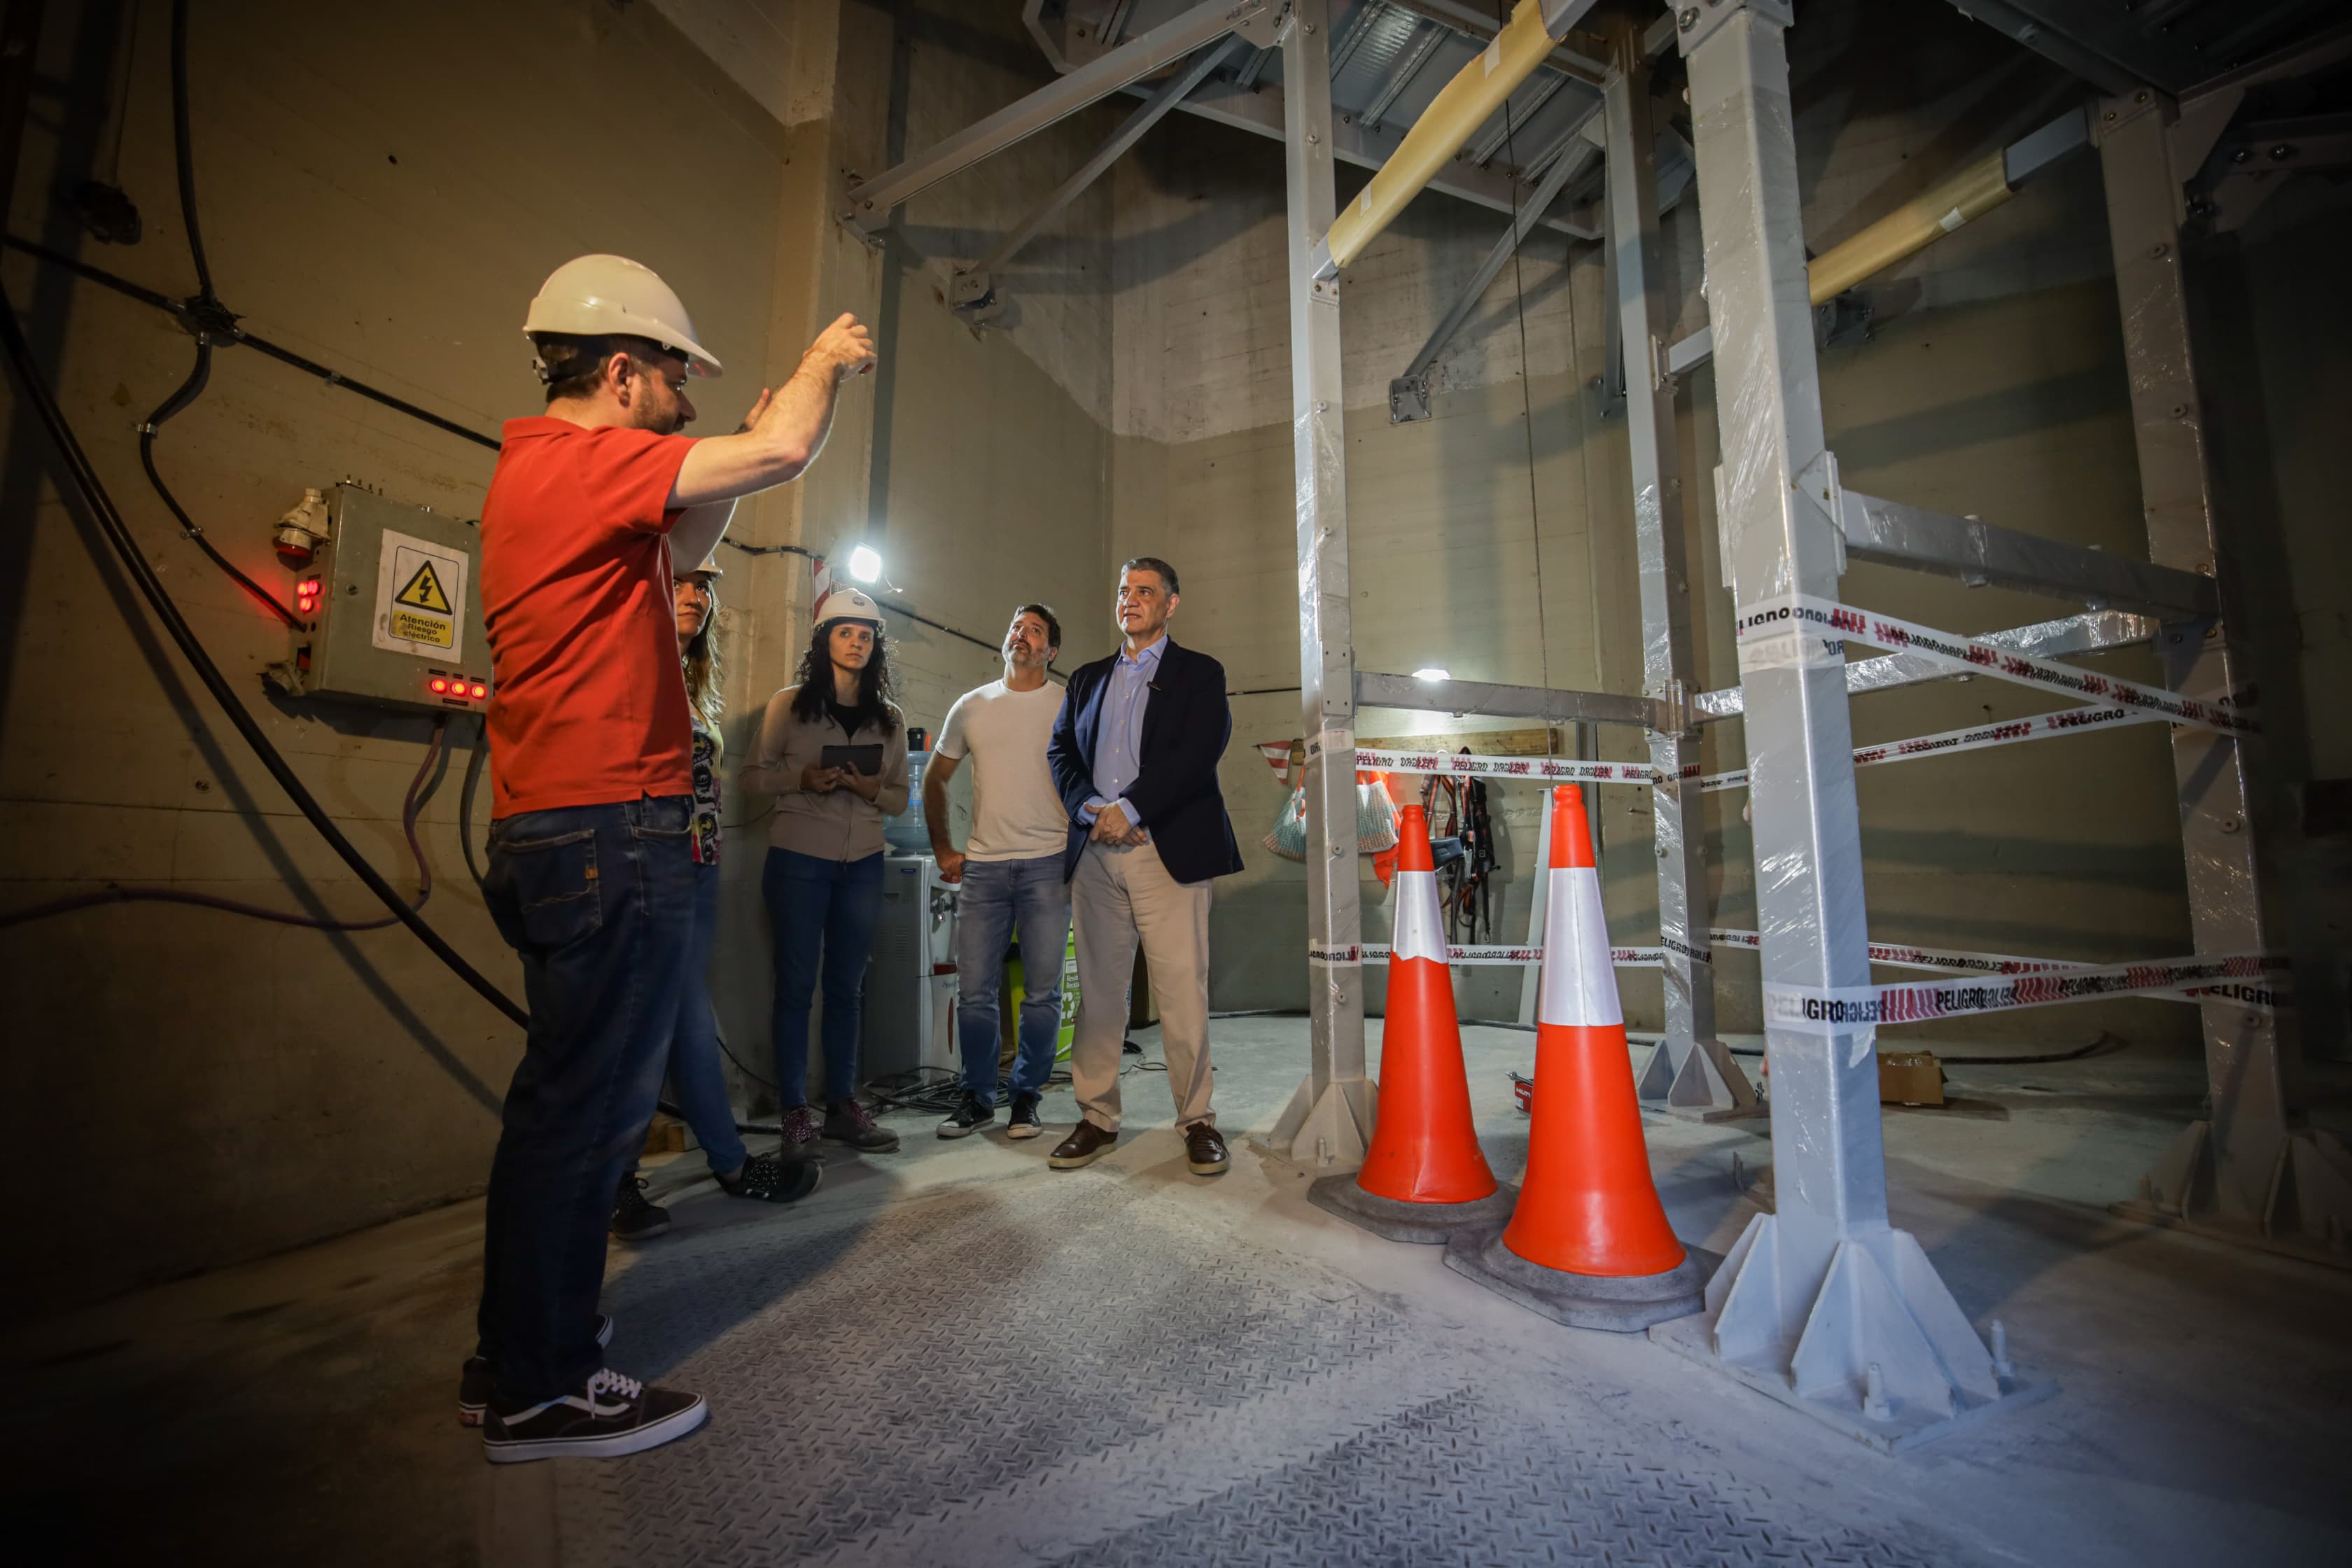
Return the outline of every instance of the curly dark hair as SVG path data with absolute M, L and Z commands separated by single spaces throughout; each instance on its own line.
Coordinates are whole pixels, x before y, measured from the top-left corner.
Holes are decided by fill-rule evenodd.
M 816 625 L 799 666 L 792 712 L 805 722 L 824 720 L 835 688 L 829 641 L 833 628 L 844 622 L 840 617 Z M 858 729 L 873 721 L 886 733 L 895 731 L 898 721 L 888 705 L 898 698 L 898 685 L 888 659 L 888 639 L 877 629 L 870 658 L 860 673 L 856 710 Z

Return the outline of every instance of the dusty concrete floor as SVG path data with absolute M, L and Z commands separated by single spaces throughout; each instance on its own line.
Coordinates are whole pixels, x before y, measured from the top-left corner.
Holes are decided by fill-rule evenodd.
M 2103 1212 L 2196 1107 L 2198 1068 L 2125 1052 L 2067 1064 L 1953 1068 L 1953 1110 L 1886 1113 L 1892 1203 L 1976 1321 L 2000 1317 L 2025 1367 L 2063 1385 L 2058 1397 L 1895 1459 L 1882 1458 L 1640 1340 L 1560 1330 L 1446 1272 L 1434 1250 L 1378 1242 L 1305 1204 L 1304 1177 L 1241 1136 L 1234 1172 L 1211 1184 L 1184 1174 L 1158 1078 L 1129 1077 L 1131 1132 L 1117 1153 L 1084 1173 L 1047 1172 L 1044 1142 L 938 1142 L 911 1116 L 899 1156 L 835 1159 L 824 1190 L 794 1210 L 753 1212 L 716 1194 L 690 1155 L 662 1171 L 678 1224 L 668 1238 L 614 1252 L 606 1299 L 620 1319 L 614 1364 L 702 1388 L 715 1403 L 709 1428 L 656 1458 L 491 1470 L 451 1412 L 457 1363 L 468 1347 L 480 1209 L 469 1204 L 78 1313 L 0 1343 L 20 1417 L 9 1424 L 11 1541 L 54 1537 L 78 1559 L 363 1563 L 823 1561 L 879 1563 L 1733 1561 L 2132 1563 L 2352 1562 L 2352 1275 L 2125 1225 Z M 1762 1130 L 1649 1120 L 1654 1168 L 1680 1234 L 1719 1252 L 1754 1210 L 1728 1178 L 1732 1155 L 1768 1160 Z M 1219 1109 L 1228 1131 L 1267 1128 L 1304 1063 L 1302 1021 L 1234 1018 L 1219 1024 Z M 1504 1070 L 1530 1059 L 1529 1036 L 1473 1028 L 1467 1046 L 1487 1154 L 1507 1179 L 1525 1161 Z

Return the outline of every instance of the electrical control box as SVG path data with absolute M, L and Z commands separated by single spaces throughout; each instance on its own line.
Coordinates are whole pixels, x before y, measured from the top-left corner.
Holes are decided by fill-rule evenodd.
M 479 530 L 472 523 L 394 501 L 348 482 L 329 491 L 327 536 L 296 586 L 295 611 L 307 628 L 294 630 L 289 658 L 267 671 L 271 682 L 290 694 L 424 710 L 478 710 L 486 706 L 491 689 L 491 661 L 479 603 Z

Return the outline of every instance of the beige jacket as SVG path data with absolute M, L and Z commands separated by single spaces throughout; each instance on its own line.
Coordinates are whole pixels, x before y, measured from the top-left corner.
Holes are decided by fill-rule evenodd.
M 889 710 L 898 721 L 887 735 L 870 721 L 850 738 L 828 714 L 817 721 L 805 721 L 793 715 L 791 705 L 797 686 L 775 692 L 767 704 L 758 737 L 755 760 L 739 775 L 746 791 L 774 795 L 778 804 L 771 821 L 771 847 L 835 861 L 858 860 L 884 848 L 883 821 L 905 810 L 910 796 L 907 733 L 903 714 L 894 706 Z M 820 764 L 825 745 L 882 743 L 884 747 L 881 784 L 874 803 L 846 786 L 817 795 L 802 788 L 804 769 Z

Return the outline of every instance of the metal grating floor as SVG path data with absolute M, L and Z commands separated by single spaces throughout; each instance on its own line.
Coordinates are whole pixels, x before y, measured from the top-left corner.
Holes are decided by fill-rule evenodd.
M 630 1365 L 710 1395 L 713 1419 L 694 1437 L 627 1461 L 557 1466 L 555 1510 L 565 1564 L 1111 1564 L 1923 1563 L 1915 1552 L 1770 1502 L 1685 1436 L 1614 1420 L 1612 1410 L 1538 1408 L 1508 1358 L 1404 1301 L 1252 1237 L 1258 1211 L 1221 1203 L 1183 1175 L 1106 1180 L 1087 1173 L 971 1183 L 869 1212 L 763 1215 L 689 1233 L 609 1288 Z

